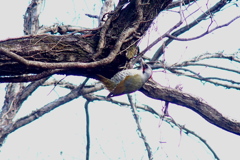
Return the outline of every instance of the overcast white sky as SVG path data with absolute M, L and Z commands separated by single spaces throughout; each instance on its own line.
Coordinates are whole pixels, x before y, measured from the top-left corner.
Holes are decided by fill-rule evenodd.
M 10 135 L 1 149 L 0 155 L 0 159 L 5 159 L 14 160 L 19 159 L 23 160 L 30 159 L 84 159 L 85 155 L 85 127 L 84 100 L 80 98 L 55 110 L 36 121 Z M 142 157 L 145 149 L 141 141 L 136 133 L 136 127 L 129 108 L 122 108 L 106 102 L 95 102 L 90 104 L 92 145 L 91 154 L 92 159 L 128 159 L 147 159 L 146 155 Z M 207 160 L 212 158 L 212 156 L 203 145 L 194 138 L 183 135 L 181 136 L 178 129 L 172 129 L 169 125 L 163 124 L 155 117 L 150 114 L 144 112 L 140 112 L 141 120 L 146 135 L 154 152 L 156 157 L 163 159 L 182 159 L 186 160 L 201 159 Z M 240 19 L 228 27 L 217 31 L 199 40 L 186 42 L 175 42 L 168 46 L 165 58 L 168 63 L 173 63 L 187 59 L 195 55 L 207 52 L 215 52 L 224 50 L 227 54 L 239 50 L 240 34 Z M 240 141 L 240 137 L 222 130 L 210 124 L 192 111 L 179 106 L 171 105 L 169 109 L 170 114 L 178 123 L 185 124 L 188 128 L 193 130 L 204 138 L 212 147 L 222 160 L 236 159 L 239 155 Z M 207 102 L 226 115 L 230 116 L 240 121 L 239 91 L 217 87 L 182 77 L 177 77 L 170 74 L 166 74 L 156 71 L 152 77 L 162 85 L 174 87 L 178 84 L 183 84 L 183 92 L 188 92 L 203 98 Z M 83 15 L 86 13 L 93 14 L 99 14 L 100 4 L 94 6 L 93 1 L 57 1 L 52 0 L 45 3 L 40 20 L 41 24 L 48 25 L 55 23 L 60 23 L 84 26 L 88 27 L 97 26 L 96 22 Z M 0 40 L 12 37 L 18 37 L 23 35 L 23 15 L 29 2 L 28 0 L 13 0 L 9 1 L 4 1 L 4 5 L 0 5 L 0 20 L 2 24 L 0 27 Z M 66 94 L 67 90 L 58 88 L 48 96 L 48 92 L 53 88 L 48 87 L 37 90 L 31 97 L 24 105 L 18 116 L 28 113 L 35 108 L 40 107 L 58 97 Z M 162 24 L 167 12 L 156 21 L 156 32 L 147 35 L 146 41 L 142 41 L 141 46 L 142 48 L 158 35 L 163 34 L 165 29 L 169 27 L 174 18 L 169 20 L 167 24 Z M 147 104 L 159 111 L 164 103 L 149 99 L 140 93 L 135 94 L 138 102 Z M 240 15 L 240 9 L 236 7 L 229 10 L 228 16 L 222 15 L 215 18 L 219 24 L 224 23 L 226 19 L 235 15 Z M 199 28 L 185 34 L 182 37 L 191 37 L 199 32 L 204 25 Z M 71 77 L 67 77 L 67 80 L 79 83 L 81 78 Z M 0 96 L 4 98 L 4 85 L 0 85 Z M 127 96 L 122 96 L 115 99 L 127 100 Z M 240 69 L 240 67 L 230 63 L 235 68 Z M 107 91 L 102 91 L 103 95 L 107 95 Z M 149 51 L 154 52 L 154 48 Z M 165 143 L 159 144 L 160 141 Z

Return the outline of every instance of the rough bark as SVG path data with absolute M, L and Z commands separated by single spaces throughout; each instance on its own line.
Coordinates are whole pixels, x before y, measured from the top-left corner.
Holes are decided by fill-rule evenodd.
M 128 60 L 125 55 L 126 51 L 130 46 L 134 46 L 144 34 L 156 16 L 170 4 L 172 0 L 167 0 L 145 1 L 135 0 L 130 2 L 127 6 L 123 6 L 128 1 L 121 1 L 113 12 L 109 13 L 109 17 L 102 27 L 87 31 L 83 34 L 74 35 L 72 34 L 59 36 L 55 35 L 34 35 L 0 41 L 0 63 L 1 67 L 0 72 L 0 76 L 14 76 L 26 74 L 38 74 L 48 70 L 57 69 L 65 69 L 58 73 L 69 75 L 81 75 L 93 78 L 96 73 L 104 75 L 107 77 L 111 77 L 114 73 L 118 72 L 120 67 L 124 66 Z M 26 60 L 31 61 L 25 63 L 15 56 L 10 56 L 10 53 L 20 56 Z
M 214 125 L 234 134 L 240 135 L 240 123 L 230 119 L 230 118 L 226 117 L 215 109 L 200 98 L 194 96 L 190 94 L 182 92 L 182 91 L 175 89 L 164 87 L 160 85 L 156 82 L 151 79 L 144 85 L 144 86 L 141 90 L 141 92 L 145 94 L 147 96 L 154 99 L 161 100 L 182 106 L 188 108 L 192 110 L 209 122 Z

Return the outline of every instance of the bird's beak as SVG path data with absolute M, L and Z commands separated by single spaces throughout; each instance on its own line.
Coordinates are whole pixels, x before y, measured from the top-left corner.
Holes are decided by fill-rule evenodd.
M 148 68 L 148 65 L 142 60 L 144 59 L 139 60 L 142 62 L 140 62 L 141 64 L 141 68 L 144 69 Z

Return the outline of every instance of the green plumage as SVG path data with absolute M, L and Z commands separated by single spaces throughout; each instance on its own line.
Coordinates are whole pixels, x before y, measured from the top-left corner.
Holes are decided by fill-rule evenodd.
M 124 94 L 131 93 L 136 91 L 140 89 L 144 84 L 151 76 L 152 75 L 152 71 L 150 67 L 146 64 L 143 64 L 140 70 L 134 69 L 129 69 L 121 71 L 116 74 L 110 79 L 107 78 L 101 75 L 97 75 L 99 79 L 110 92 L 108 96 L 107 95 L 108 98 L 111 97 Z

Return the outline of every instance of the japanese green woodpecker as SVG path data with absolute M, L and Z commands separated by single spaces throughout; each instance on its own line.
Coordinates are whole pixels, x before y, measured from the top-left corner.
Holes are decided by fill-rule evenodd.
M 134 92 L 140 89 L 151 76 L 152 75 L 152 71 L 151 67 L 142 61 L 141 62 L 141 68 L 139 69 L 131 69 L 123 70 L 117 73 L 110 79 L 107 78 L 101 75 L 98 75 L 99 79 L 110 92 L 107 98 L 120 95 Z

